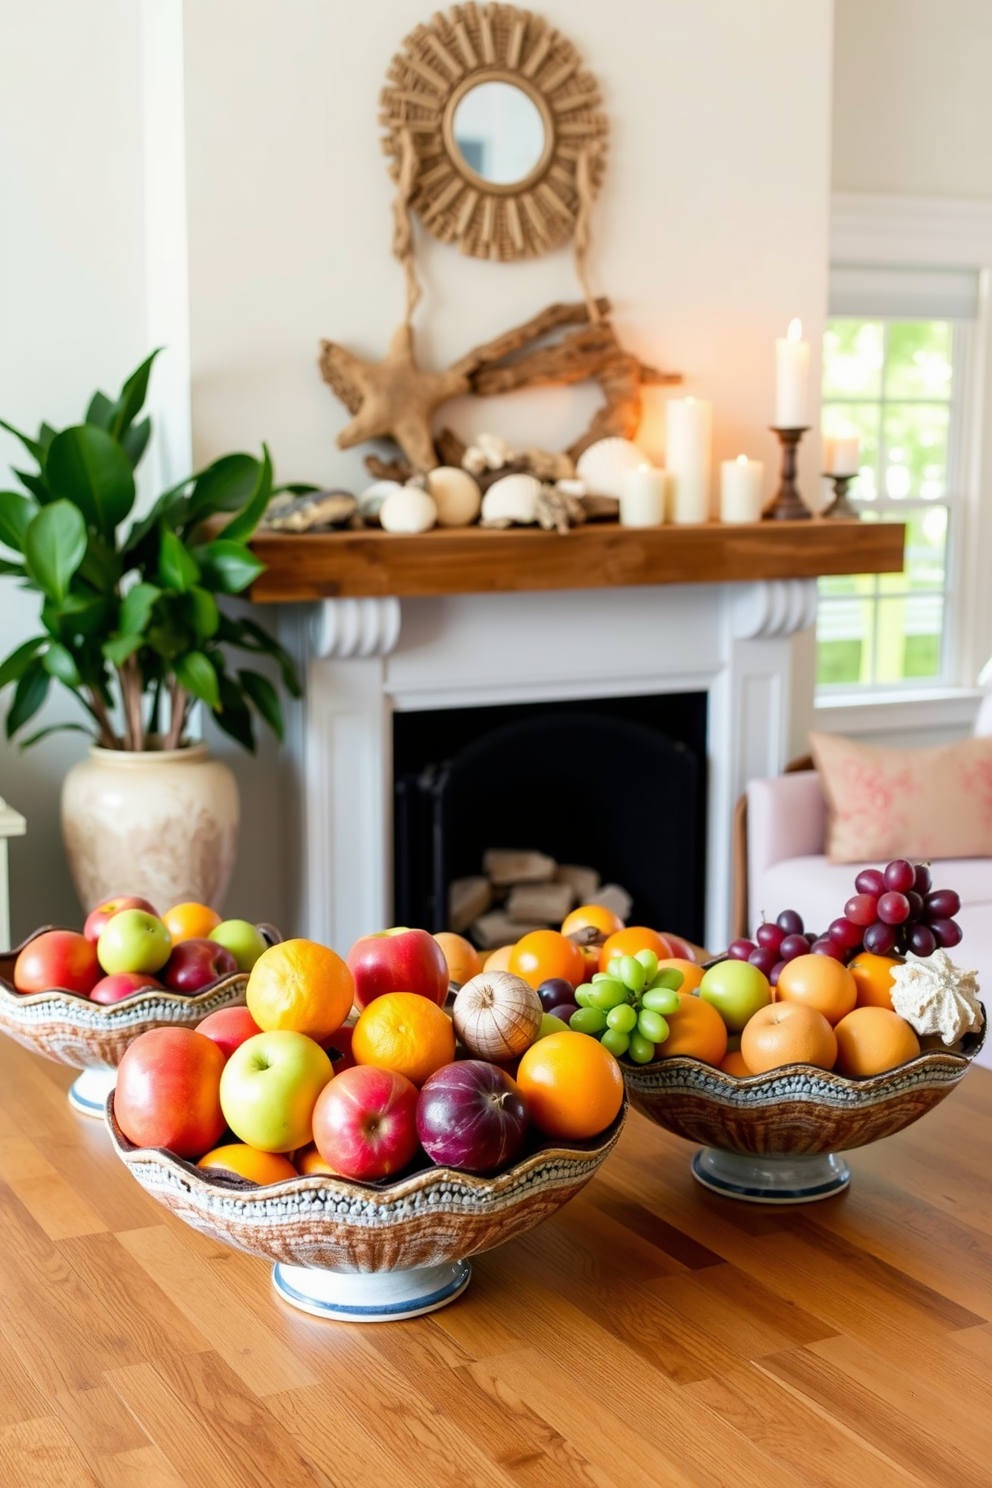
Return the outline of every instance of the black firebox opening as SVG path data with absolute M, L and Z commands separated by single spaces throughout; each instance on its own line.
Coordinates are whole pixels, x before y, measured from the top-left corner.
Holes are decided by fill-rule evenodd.
M 486 848 L 536 849 L 564 862 L 592 866 L 605 882 L 621 883 L 634 898 L 630 921 L 670 930 L 698 943 L 703 943 L 706 818 L 706 693 L 397 713 L 393 720 L 395 806 L 394 825 L 394 921 L 436 931 L 447 927 L 447 887 L 453 879 L 479 873 Z

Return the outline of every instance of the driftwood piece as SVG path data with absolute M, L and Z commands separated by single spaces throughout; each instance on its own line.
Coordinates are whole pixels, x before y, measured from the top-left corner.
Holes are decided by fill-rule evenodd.
M 517 885 L 511 891 L 506 902 L 506 911 L 511 921 L 522 923 L 539 922 L 548 925 L 560 925 L 574 905 L 574 891 L 569 883 L 549 882 Z
M 570 885 L 574 891 L 576 903 L 580 905 L 588 904 L 600 885 L 600 874 L 595 870 L 584 865 L 559 864 L 556 873 L 556 880 Z
M 377 480 L 393 480 L 404 485 L 415 473 L 412 465 L 406 460 L 400 457 L 391 461 L 383 460 L 379 455 L 374 454 L 364 457 L 364 464 L 371 475 Z
M 518 850 L 490 849 L 484 853 L 483 868 L 495 886 L 507 886 L 525 883 L 552 881 L 558 866 L 553 859 L 539 852 Z
M 588 309 L 584 301 L 556 302 L 526 321 L 495 338 L 472 349 L 452 366 L 468 376 L 479 368 L 502 360 L 521 350 L 530 343 L 564 326 L 587 324 L 589 317 Z M 603 317 L 609 313 L 611 303 L 606 296 L 595 301 L 597 310 Z
M 497 949 L 503 946 L 513 944 L 526 934 L 535 930 L 548 928 L 546 922 L 523 923 L 512 920 L 504 910 L 493 910 L 483 915 L 470 926 L 470 935 L 481 949 Z
M 448 918 L 449 928 L 456 933 L 461 933 L 475 920 L 487 911 L 492 901 L 492 889 L 488 879 L 482 876 L 473 876 L 454 880 L 449 884 L 448 899 Z
M 442 465 L 460 468 L 467 448 L 466 443 L 451 428 L 443 427 L 434 438 L 435 449 L 439 460 Z

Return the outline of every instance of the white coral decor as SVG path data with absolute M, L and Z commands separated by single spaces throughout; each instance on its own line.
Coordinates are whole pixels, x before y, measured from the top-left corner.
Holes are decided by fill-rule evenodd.
M 982 1023 L 982 1008 L 978 998 L 977 972 L 956 967 L 944 949 L 938 949 L 926 957 L 918 957 L 909 951 L 905 964 L 893 967 L 891 999 L 894 1010 L 911 1024 L 918 1034 L 939 1034 L 945 1046 L 953 1044 L 966 1033 L 979 1031 Z

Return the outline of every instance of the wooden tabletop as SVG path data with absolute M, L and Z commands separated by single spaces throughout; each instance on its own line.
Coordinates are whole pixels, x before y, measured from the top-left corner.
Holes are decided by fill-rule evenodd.
M 839 574 L 902 571 L 905 525 L 838 518 L 732 525 L 717 523 L 640 529 L 593 522 L 562 535 L 534 527 L 494 530 L 477 527 L 438 529 L 417 535 L 391 534 L 377 529 L 295 535 L 259 533 L 251 547 L 268 568 L 250 589 L 250 598 L 262 602 L 306 601 L 332 597 L 417 596 L 671 584 L 734 582 Z
M 71 1113 L 64 1098 L 72 1074 L 0 1039 L 0 1483 L 7 1488 L 447 1488 L 796 1488 L 885 1488 L 934 1484 L 988 1488 L 992 1478 L 992 1192 L 988 1180 L 992 1073 L 974 1069 L 943 1105 L 899 1137 L 849 1155 L 854 1177 L 846 1195 L 802 1208 L 771 1210 L 737 1204 L 702 1192 L 689 1175 L 690 1146 L 632 1114 L 618 1151 L 583 1194 L 543 1227 L 473 1261 L 474 1278 L 464 1298 L 424 1320 L 363 1327 L 311 1321 L 275 1300 L 267 1263 L 218 1246 L 173 1219 L 137 1186 L 111 1151 L 103 1127 Z

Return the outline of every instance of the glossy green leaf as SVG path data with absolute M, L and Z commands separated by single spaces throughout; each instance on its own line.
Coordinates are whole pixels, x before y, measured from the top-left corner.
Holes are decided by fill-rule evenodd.
M 115 549 L 100 535 L 90 532 L 88 538 L 86 553 L 79 569 L 79 577 L 103 594 L 109 594 L 115 591 L 121 577 L 122 567 L 121 560 Z
M 198 563 L 204 586 L 218 592 L 233 594 L 242 593 L 265 569 L 265 565 L 240 543 L 230 541 L 223 537 L 193 550 Z
M 151 615 L 152 609 L 161 592 L 159 588 L 153 584 L 141 582 L 130 589 L 122 601 L 118 628 L 121 633 L 127 635 L 138 635 L 146 629 Z
M 283 717 L 277 693 L 271 682 L 262 674 L 243 668 L 237 673 L 245 692 L 272 731 L 281 742 L 284 736 Z
M 59 500 L 41 509 L 28 525 L 24 538 L 24 555 L 30 575 L 49 598 L 61 602 L 66 596 L 73 576 L 81 564 L 87 549 L 87 536 L 84 520 L 79 510 L 68 500 Z
M 43 421 L 39 428 L 37 442 L 46 454 L 57 431 Z
M 247 542 L 250 538 L 264 515 L 272 495 L 272 468 L 271 459 L 267 446 L 263 443 L 263 459 L 258 474 L 256 487 L 248 503 L 240 513 L 224 530 L 224 537 L 231 542 Z
M 109 432 L 116 410 L 116 404 L 101 391 L 97 391 L 93 394 L 85 416 L 85 422 Z
M 118 441 L 129 428 L 145 403 L 152 364 L 162 348 L 157 348 L 131 375 L 124 384 L 117 402 L 114 419 L 109 431 Z
M 0 543 L 19 553 L 23 552 L 24 535 L 29 524 L 39 511 L 38 504 L 22 494 L 15 491 L 0 491 Z
M 196 561 L 186 549 L 176 534 L 163 524 L 160 535 L 159 564 L 159 574 L 164 586 L 180 593 L 185 593 L 200 579 L 200 570 Z
M 219 706 L 219 689 L 217 673 L 207 656 L 199 651 L 192 651 L 177 659 L 175 666 L 176 676 L 181 685 L 190 693 L 213 709 Z
M 26 569 L 22 565 L 4 558 L 0 557 L 0 575 L 17 576 L 24 577 L 26 574 Z
M 23 643 L 7 656 L 0 666 L 0 688 L 19 679 L 25 673 L 40 649 L 48 643 L 49 637 L 42 635 L 33 638 Z
M 221 672 L 219 676 L 220 708 L 214 712 L 214 720 L 219 728 L 252 753 L 256 751 L 256 744 L 252 716 L 240 689 L 225 673 Z
M 70 592 L 61 605 L 46 603 L 42 610 L 42 622 L 53 632 L 69 638 L 88 638 L 98 634 L 104 634 L 113 623 L 113 613 L 117 602 L 103 595 Z
M 121 667 L 125 661 L 141 647 L 144 642 L 144 637 L 139 634 L 131 634 L 127 635 L 117 634 L 103 643 L 101 650 L 103 655 L 114 667 Z
M 187 479 L 168 490 L 158 497 L 149 512 L 142 518 L 133 524 L 125 540 L 124 553 L 125 558 L 130 557 L 158 527 L 163 520 L 171 529 L 182 524 L 179 514 L 185 511 L 186 499 L 183 494 L 189 483 Z
M 25 489 L 33 495 L 41 506 L 53 500 L 52 494 L 46 482 L 42 476 L 12 468 L 12 472 L 21 482 Z
M 31 663 L 18 680 L 13 700 L 6 719 L 6 735 L 9 739 L 38 712 L 47 697 L 51 680 L 40 661 L 36 660 Z
M 78 507 L 88 524 L 107 537 L 112 537 L 115 529 L 129 514 L 135 499 L 135 488 L 132 468 L 126 454 L 114 438 L 104 430 L 85 424 L 65 429 L 55 437 L 48 452 L 46 470 L 47 481 L 55 496 L 67 499 Z
M 93 740 L 94 732 L 80 724 L 72 722 L 65 722 L 50 725 L 36 732 L 20 742 L 20 749 L 26 749 L 55 733 L 68 731 L 82 733 Z
M 133 469 L 137 467 L 148 445 L 152 430 L 151 419 L 147 417 L 138 424 L 134 424 L 123 432 L 120 441 L 121 445 L 124 450 Z
M 199 586 L 193 586 L 185 598 L 186 611 L 191 625 L 201 639 L 210 639 L 216 634 L 219 624 L 219 611 L 213 595 Z
M 48 648 L 42 660 L 42 664 L 49 675 L 64 683 L 67 687 L 76 688 L 82 685 L 82 679 L 75 661 L 69 650 L 59 642 L 53 642 Z
M 43 467 L 45 458 L 45 450 L 43 445 L 4 420 L 0 418 L 0 426 L 15 437 L 33 457 L 41 468 Z
M 239 512 L 248 505 L 256 491 L 260 473 L 259 461 L 247 454 L 236 453 L 218 459 L 197 476 L 191 495 L 187 522 L 199 521 L 217 512 Z

